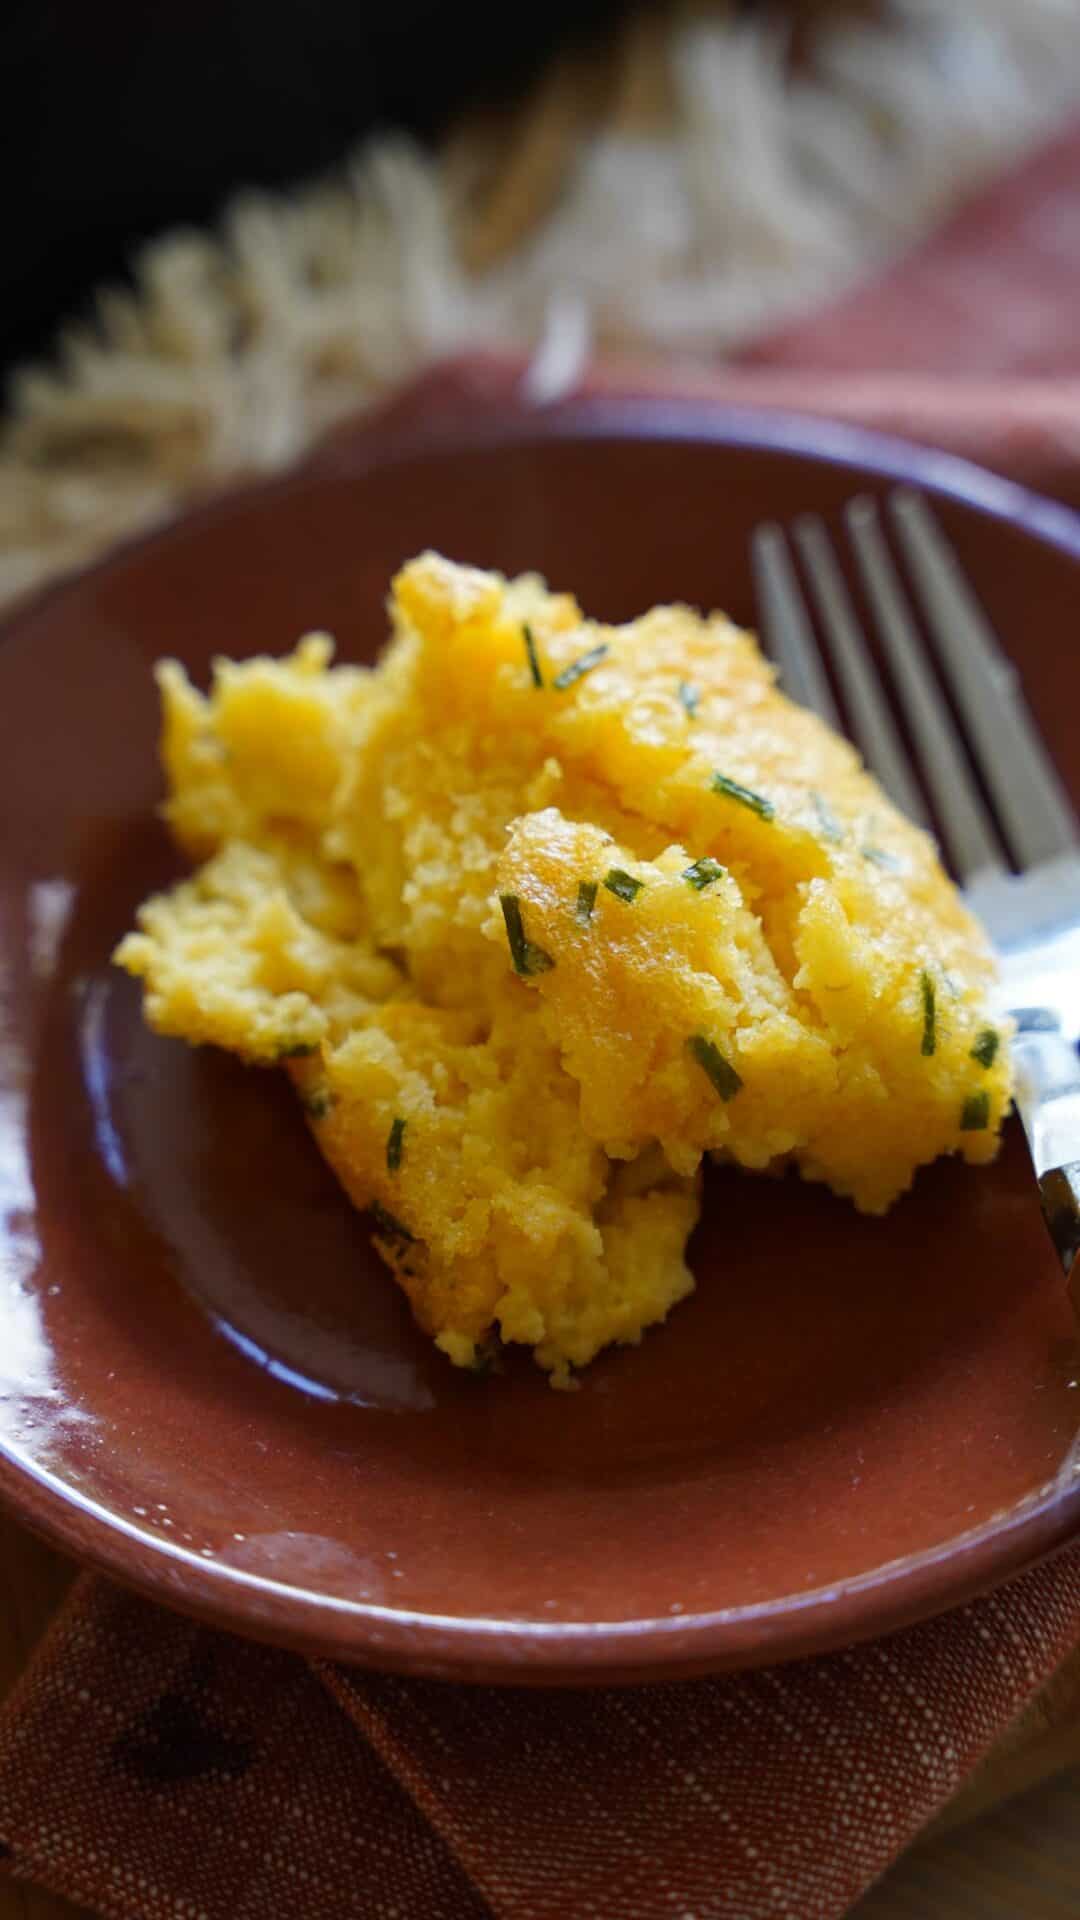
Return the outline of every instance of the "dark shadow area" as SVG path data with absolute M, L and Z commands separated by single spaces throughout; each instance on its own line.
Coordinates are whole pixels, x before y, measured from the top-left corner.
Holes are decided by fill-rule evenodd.
M 7 217 L 0 287 L 0 366 L 46 351 L 54 326 L 84 305 L 96 284 L 124 277 L 132 253 L 142 241 L 173 226 L 209 223 L 236 186 L 276 188 L 327 170 L 375 128 L 397 127 L 429 141 L 464 107 L 515 100 L 557 50 L 600 40 L 629 10 L 627 0 L 551 0 L 542 8 L 491 8 L 413 0 L 375 7 L 343 0 L 191 0 L 185 5 L 118 0 L 106 7 L 87 7 L 78 0 L 15 0 L 0 16 L 0 71 L 4 76 L 3 173 Z

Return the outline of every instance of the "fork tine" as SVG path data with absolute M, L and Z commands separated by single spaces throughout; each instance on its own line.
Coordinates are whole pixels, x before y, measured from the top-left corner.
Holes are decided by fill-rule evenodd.
M 793 700 L 812 709 L 831 726 L 839 729 L 840 721 L 782 533 L 774 523 L 757 527 L 752 540 L 752 556 L 761 623 L 780 673 L 782 687 Z
M 795 524 L 795 538 L 807 570 L 812 593 L 831 648 L 851 718 L 853 736 L 871 770 L 875 773 L 887 793 L 913 821 L 926 827 L 929 821 L 904 749 L 880 687 L 850 599 L 822 522 L 815 516 L 804 516 Z
M 910 490 L 899 490 L 889 501 L 907 559 L 958 706 L 968 726 L 980 766 L 1019 864 L 1029 866 L 1080 845 L 1072 809 L 1019 691 L 1016 673 L 1009 665 L 948 544 L 925 502 Z
M 923 650 L 884 539 L 875 501 L 866 495 L 850 503 L 846 511 L 849 534 L 883 642 L 894 682 L 921 760 L 955 870 L 962 881 L 1001 866 L 1001 852 L 983 802 L 968 771 L 964 749 L 928 667 Z

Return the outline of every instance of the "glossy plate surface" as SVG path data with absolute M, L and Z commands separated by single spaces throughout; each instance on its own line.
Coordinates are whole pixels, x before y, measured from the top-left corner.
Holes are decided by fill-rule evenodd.
M 421 1337 L 310 1140 L 284 1083 L 146 1033 L 134 985 L 109 969 L 108 954 L 145 892 L 177 869 L 153 810 L 160 793 L 151 661 L 175 653 L 202 679 L 212 654 L 286 649 L 305 628 L 330 628 L 345 659 L 369 659 L 383 641 L 386 582 L 400 561 L 424 545 L 509 571 L 535 566 L 607 619 L 676 597 L 752 619 L 747 545 L 754 522 L 811 508 L 833 515 L 853 492 L 900 476 L 927 486 L 1023 671 L 1043 731 L 1074 782 L 1080 663 L 1075 637 L 1080 547 L 1071 517 L 955 462 L 821 424 L 607 400 L 571 403 L 542 418 L 347 435 L 304 472 L 232 495 L 56 590 L 9 621 L 0 644 L 0 1493 L 33 1523 L 94 1565 L 220 1624 L 363 1662 L 461 1678 L 575 1682 L 668 1677 L 784 1657 L 843 1642 L 952 1605 L 1080 1532 L 1080 1477 L 1068 1459 L 1080 1416 L 1076 1331 L 1017 1134 L 990 1173 L 938 1165 L 883 1222 L 866 1220 L 820 1189 L 715 1171 L 693 1251 L 699 1291 L 639 1347 L 602 1357 L 573 1396 L 553 1393 L 524 1357 L 493 1381 L 456 1374 Z

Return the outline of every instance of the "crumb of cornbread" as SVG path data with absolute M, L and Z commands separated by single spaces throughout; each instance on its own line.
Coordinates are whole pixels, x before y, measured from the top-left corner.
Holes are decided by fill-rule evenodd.
M 392 640 L 377 668 L 333 667 L 329 640 L 312 635 L 286 660 L 219 661 L 208 698 L 171 662 L 160 667 L 168 824 L 197 866 L 192 879 L 147 902 L 116 958 L 145 982 L 145 1016 L 157 1030 L 288 1067 L 321 1148 L 357 1206 L 374 1208 L 377 1241 L 424 1327 L 457 1365 L 479 1365 L 494 1337 L 527 1344 L 558 1385 L 608 1342 L 634 1342 L 693 1287 L 684 1259 L 704 1151 L 757 1170 L 790 1163 L 870 1211 L 883 1211 L 924 1163 L 952 1151 L 975 1163 L 992 1158 L 1010 1090 L 1007 1045 L 986 1008 L 995 969 L 986 939 L 942 871 L 932 840 L 897 814 L 846 743 L 779 693 L 752 637 L 721 617 L 661 607 L 622 627 L 600 627 L 532 575 L 512 582 L 426 554 L 405 567 L 392 587 Z

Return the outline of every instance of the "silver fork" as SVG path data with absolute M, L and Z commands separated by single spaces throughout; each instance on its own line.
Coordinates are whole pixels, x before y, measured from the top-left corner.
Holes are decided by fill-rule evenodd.
M 999 1008 L 1015 1021 L 1016 1102 L 1028 1139 L 1046 1220 L 1068 1275 L 1080 1252 L 1080 833 L 1072 807 L 1019 692 L 1018 682 L 925 499 L 902 488 L 887 496 L 887 517 L 871 496 L 853 500 L 845 510 L 846 534 L 919 764 L 915 765 L 903 744 L 825 525 L 812 515 L 795 522 L 789 541 L 775 523 L 758 527 L 752 543 L 761 630 L 787 693 L 841 727 L 815 634 L 815 621 L 825 639 L 850 720 L 850 735 L 889 796 L 919 825 L 930 825 L 922 784 L 934 805 L 948 855 L 969 904 L 989 931 L 1001 961 Z M 994 813 L 985 804 L 914 617 L 916 608 L 931 639 Z M 890 522 L 911 586 L 905 589 L 885 535 Z M 810 591 L 804 596 L 792 558 L 792 546 L 802 562 Z

